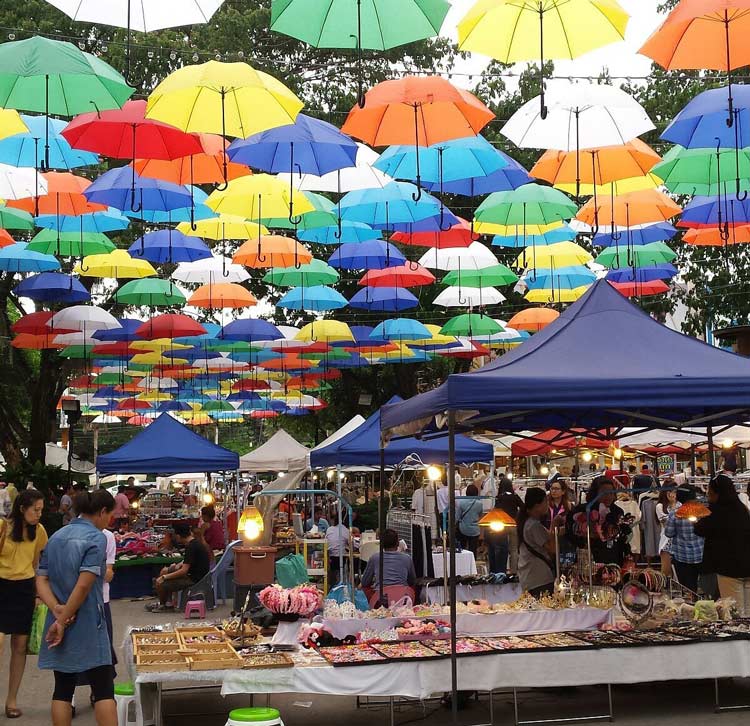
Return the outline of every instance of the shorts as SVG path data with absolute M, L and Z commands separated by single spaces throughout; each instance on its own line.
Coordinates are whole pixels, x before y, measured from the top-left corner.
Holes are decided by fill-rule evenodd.
M 179 578 L 170 578 L 163 581 L 160 586 L 161 591 L 169 594 L 182 591 L 191 587 L 195 584 L 191 578 L 187 577 L 181 577 Z
M 79 679 L 82 675 L 91 687 L 91 697 L 94 702 L 114 699 L 114 670 L 112 665 L 107 664 L 90 669 L 81 673 L 66 673 L 54 670 L 55 685 L 52 700 L 71 703 Z

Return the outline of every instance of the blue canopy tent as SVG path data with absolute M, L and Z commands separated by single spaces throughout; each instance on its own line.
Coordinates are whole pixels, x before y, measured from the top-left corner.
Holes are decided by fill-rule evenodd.
M 345 466 L 377 466 L 381 464 L 380 449 L 380 411 L 376 411 L 357 428 L 323 448 L 311 451 L 310 462 L 312 469 L 338 465 Z M 443 464 L 449 460 L 448 442 L 445 437 L 420 439 L 411 437 L 394 440 L 388 443 L 384 450 L 386 466 L 398 465 L 410 455 L 416 455 L 426 464 Z M 491 461 L 493 457 L 493 445 L 481 443 L 461 434 L 456 439 L 455 461 L 466 463 Z M 403 399 L 395 395 L 387 405 L 403 405 Z
M 200 435 L 195 433 L 167 413 L 163 413 L 152 423 L 127 443 L 109 454 L 102 455 L 97 458 L 96 465 L 98 474 L 107 474 L 128 472 L 170 474 L 195 471 L 210 472 L 239 470 L 239 455 L 212 443 Z

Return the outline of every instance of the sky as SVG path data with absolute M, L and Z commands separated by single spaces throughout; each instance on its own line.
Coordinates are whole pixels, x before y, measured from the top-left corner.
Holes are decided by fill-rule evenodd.
M 593 51 L 573 61 L 555 61 L 555 75 L 572 76 L 598 76 L 601 71 L 608 69 L 611 76 L 643 76 L 649 73 L 652 61 L 636 53 L 648 36 L 656 29 L 663 18 L 656 10 L 658 0 L 619 0 L 620 4 L 631 16 L 627 29 L 625 41 Z M 441 34 L 456 41 L 456 27 L 466 12 L 475 4 L 476 0 L 451 0 L 453 7 L 446 17 Z M 486 57 L 473 54 L 469 61 L 461 61 L 457 70 L 466 73 L 480 73 L 488 61 Z M 458 85 L 469 85 L 456 76 L 455 81 Z M 522 70 L 526 64 L 519 64 L 517 69 Z

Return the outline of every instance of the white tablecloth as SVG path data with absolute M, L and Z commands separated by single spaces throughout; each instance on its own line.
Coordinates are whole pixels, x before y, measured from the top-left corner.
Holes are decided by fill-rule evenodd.
M 457 576 L 477 575 L 477 569 L 474 554 L 468 550 L 464 550 L 456 553 L 456 564 Z M 432 557 L 433 559 L 434 574 L 436 578 L 443 577 L 444 573 L 443 560 L 443 552 L 439 553 L 433 553 Z M 446 555 L 446 562 L 448 562 L 449 555 Z
M 515 601 L 522 595 L 522 589 L 519 583 L 507 583 L 502 585 L 494 584 L 470 585 L 457 584 L 456 590 L 458 602 L 467 602 L 473 600 L 484 600 L 492 604 Z M 422 602 L 442 604 L 444 602 L 442 586 L 430 586 L 422 589 Z

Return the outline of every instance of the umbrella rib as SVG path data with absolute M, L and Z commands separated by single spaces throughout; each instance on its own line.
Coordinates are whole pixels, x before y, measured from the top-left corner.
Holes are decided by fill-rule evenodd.
M 381 39 L 381 43 L 384 50 L 387 49 L 386 43 L 383 34 L 382 24 L 380 21 L 379 15 L 377 7 L 377 0 L 373 0 L 372 5 L 373 5 L 373 9 L 375 13 L 377 25 Z M 360 42 L 361 45 L 361 39 Z
M 555 2 L 553 6 L 558 17 L 560 24 L 561 29 L 565 38 L 566 45 L 571 59 L 573 59 L 573 50 L 571 46 L 570 41 L 565 25 L 562 15 L 559 9 L 559 5 Z
M 317 47 L 320 47 L 321 42 L 324 28 L 327 22 L 334 4 L 334 0 L 329 0 L 329 5 L 321 24 L 320 28 L 320 32 L 318 36 Z M 290 3 L 276 20 L 278 21 L 286 10 L 292 3 Z M 361 37 L 359 41 L 361 43 Z

